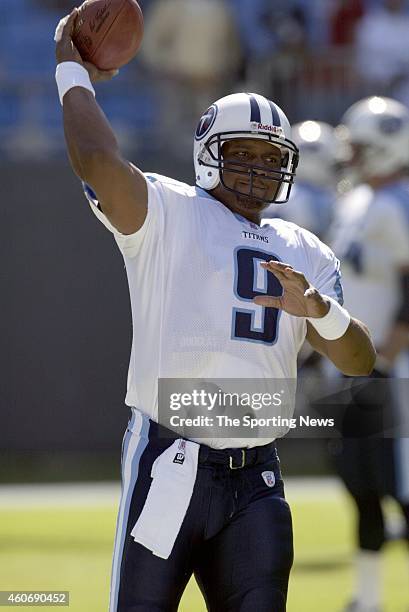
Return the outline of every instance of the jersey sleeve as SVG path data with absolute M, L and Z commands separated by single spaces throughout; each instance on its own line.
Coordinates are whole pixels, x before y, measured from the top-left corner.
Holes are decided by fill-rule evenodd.
M 342 306 L 344 301 L 341 279 L 340 262 L 335 256 L 333 252 L 328 248 L 329 254 L 330 255 L 323 258 L 316 277 L 315 286 L 321 294 L 325 295 L 334 299 Z
M 311 283 L 320 293 L 336 300 L 342 306 L 344 301 L 341 277 L 340 262 L 331 249 L 314 235 L 312 233 L 304 231 L 304 238 L 308 244 L 308 254 L 310 262 L 311 278 L 307 278 Z
M 90 186 L 83 182 L 83 190 L 92 211 L 105 227 L 112 233 L 119 248 L 124 257 L 132 258 L 138 255 L 138 254 L 145 243 L 157 243 L 160 239 L 163 230 L 164 218 L 165 195 L 161 181 L 157 179 L 155 175 L 151 174 L 145 174 L 148 190 L 148 208 L 146 218 L 141 228 L 132 234 L 126 235 L 119 232 L 110 222 L 102 210 L 98 200 L 97 196 Z

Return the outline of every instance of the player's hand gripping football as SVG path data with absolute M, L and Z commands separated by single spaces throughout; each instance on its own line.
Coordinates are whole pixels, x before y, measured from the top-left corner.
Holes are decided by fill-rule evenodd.
M 271 307 L 280 309 L 294 316 L 305 317 L 320 318 L 326 315 L 329 310 L 329 304 L 321 294 L 310 284 L 302 273 L 295 270 L 288 264 L 275 261 L 261 262 L 262 267 L 275 275 L 283 287 L 283 297 L 261 296 L 254 297 L 254 302 L 265 307 Z
M 72 38 L 76 17 L 79 10 L 75 8 L 69 15 L 60 20 L 56 30 L 54 39 L 56 43 L 56 57 L 57 63 L 68 61 L 78 62 L 86 68 L 93 83 L 100 81 L 106 81 L 112 79 L 118 72 L 118 70 L 101 70 L 91 63 L 83 61 L 79 52 L 73 43 Z

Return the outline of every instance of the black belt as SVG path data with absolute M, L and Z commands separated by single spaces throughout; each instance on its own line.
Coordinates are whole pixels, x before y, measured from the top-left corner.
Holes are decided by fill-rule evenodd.
M 273 455 L 276 457 L 275 441 L 266 445 L 250 448 L 240 448 L 214 449 L 204 445 L 200 445 L 198 460 L 200 464 L 216 464 L 228 466 L 231 470 L 239 469 L 250 466 L 264 463 L 267 459 Z
M 274 441 L 266 445 L 249 448 L 237 448 L 215 449 L 200 443 L 198 460 L 199 464 L 213 464 L 224 465 L 233 470 L 264 463 L 270 458 L 277 458 L 277 454 L 275 442 Z M 168 429 L 154 421 L 150 420 L 149 439 L 155 439 L 155 444 L 161 444 L 165 450 L 170 444 L 169 439 L 172 440 L 179 438 L 177 433 Z

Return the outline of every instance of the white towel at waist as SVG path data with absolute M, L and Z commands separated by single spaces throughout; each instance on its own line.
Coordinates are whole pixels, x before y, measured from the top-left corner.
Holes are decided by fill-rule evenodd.
M 193 442 L 177 438 L 172 445 L 156 458 L 151 471 L 152 482 L 142 511 L 131 533 L 135 541 L 141 544 L 163 559 L 167 559 L 170 555 L 187 511 L 192 495 L 197 473 L 199 445 Z

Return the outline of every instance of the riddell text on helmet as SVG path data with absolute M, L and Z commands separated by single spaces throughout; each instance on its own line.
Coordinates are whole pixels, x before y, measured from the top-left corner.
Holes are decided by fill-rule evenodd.
M 265 131 L 275 133 L 273 134 L 283 135 L 283 130 L 281 127 L 268 124 L 263 124 L 259 122 L 251 122 L 250 126 L 252 131 Z

